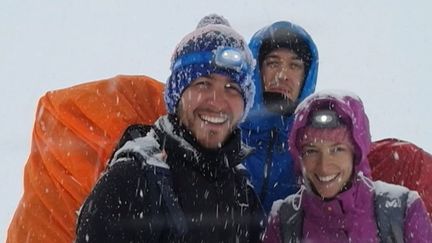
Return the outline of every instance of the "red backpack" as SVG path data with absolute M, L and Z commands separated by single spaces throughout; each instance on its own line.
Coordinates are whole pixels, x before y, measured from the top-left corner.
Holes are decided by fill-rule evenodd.
M 390 138 L 392 139 L 385 139 L 374 142 L 371 150 L 368 156 L 372 172 L 372 178 L 375 180 L 381 180 L 386 182 L 405 186 L 418 192 L 422 198 L 431 219 L 432 213 L 432 155 L 428 153 L 414 144 L 406 141 Z

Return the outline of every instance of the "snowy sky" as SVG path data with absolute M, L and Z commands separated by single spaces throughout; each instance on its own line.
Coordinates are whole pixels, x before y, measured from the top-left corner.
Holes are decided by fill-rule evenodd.
M 144 74 L 165 82 L 168 75 L 170 56 L 175 46 L 183 36 L 193 30 L 201 17 L 210 13 L 222 14 L 248 41 L 256 30 L 275 21 L 288 20 L 303 26 L 311 35 L 318 46 L 320 61 L 317 89 L 347 89 L 358 94 L 363 100 L 370 119 L 372 135 L 375 140 L 387 137 L 396 137 L 414 142 L 428 151 L 432 151 L 431 131 L 432 115 L 428 106 L 432 88 L 430 77 L 432 49 L 432 19 L 430 13 L 432 2 L 427 0 L 368 0 L 358 1 L 336 0 L 309 0 L 305 1 L 283 0 L 249 1 L 243 0 L 194 1 L 176 0 L 139 1 L 135 0 L 52 1 L 44 0 L 1 0 L 0 5 L 0 68 L 2 91 L 0 98 L 0 149 L 3 159 L 1 172 L 0 195 L 4 195 L 0 205 L 0 241 L 4 241 L 6 230 L 22 192 L 22 172 L 30 149 L 31 133 L 38 98 L 47 91 L 66 87 L 87 81 L 110 77 L 120 74 Z

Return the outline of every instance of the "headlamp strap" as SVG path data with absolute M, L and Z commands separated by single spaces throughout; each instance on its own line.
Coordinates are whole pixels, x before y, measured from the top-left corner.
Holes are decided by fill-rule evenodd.
M 208 64 L 213 65 L 217 67 L 229 69 L 239 72 L 247 72 L 249 66 L 246 61 L 242 51 L 236 48 L 227 47 L 221 48 L 214 51 L 208 51 L 194 52 L 183 55 L 178 58 L 172 67 L 172 71 L 174 71 L 185 66 L 196 64 Z

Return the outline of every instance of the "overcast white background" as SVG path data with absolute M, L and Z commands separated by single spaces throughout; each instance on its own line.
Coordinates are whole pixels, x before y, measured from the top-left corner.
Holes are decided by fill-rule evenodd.
M 185 34 L 193 30 L 202 16 L 211 13 L 217 13 L 226 17 L 233 27 L 249 39 L 255 31 L 264 26 L 280 20 L 288 20 L 303 26 L 311 35 L 318 46 L 320 61 L 317 89 L 347 89 L 356 93 L 363 99 L 370 120 L 373 139 L 396 137 L 414 142 L 428 151 L 432 151 L 432 125 L 431 101 L 432 81 L 430 77 L 432 60 L 432 19 L 430 13 L 432 2 L 428 0 L 368 0 L 356 1 L 338 0 L 334 1 L 322 0 L 295 1 L 291 0 L 242 1 L 226 0 L 211 1 L 161 0 L 92 0 L 57 1 L 39 0 L 30 1 L 18 0 L 0 0 L 0 78 L 1 82 L 0 107 L 0 151 L 2 160 L 0 174 L 0 241 L 4 241 L 8 225 L 23 191 L 23 169 L 30 150 L 31 133 L 38 98 L 47 91 L 66 87 L 88 81 L 111 77 L 120 74 L 144 74 L 165 82 L 169 72 L 169 60 L 175 46 Z

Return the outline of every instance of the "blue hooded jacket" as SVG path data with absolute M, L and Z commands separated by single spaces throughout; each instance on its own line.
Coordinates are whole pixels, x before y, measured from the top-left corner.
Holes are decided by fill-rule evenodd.
M 268 111 L 263 102 L 263 87 L 259 67 L 257 63 L 253 78 L 256 88 L 254 104 L 245 120 L 241 125 L 243 141 L 250 146 L 255 147 L 255 152 L 252 154 L 243 162 L 251 175 L 251 180 L 254 187 L 262 202 L 264 209 L 269 212 L 274 201 L 283 198 L 297 191 L 298 187 L 297 180 L 294 170 L 293 161 L 288 151 L 287 142 L 293 119 L 292 115 L 286 115 L 284 116 Z M 286 29 L 301 38 L 309 46 L 311 55 L 311 61 L 298 101 L 301 101 L 309 95 L 313 93 L 315 89 L 318 69 L 318 51 L 312 39 L 306 31 L 301 27 L 286 21 L 279 21 L 263 28 L 254 34 L 250 41 L 249 46 L 255 59 L 258 60 L 259 50 L 264 40 L 272 36 L 274 32 L 280 29 Z

